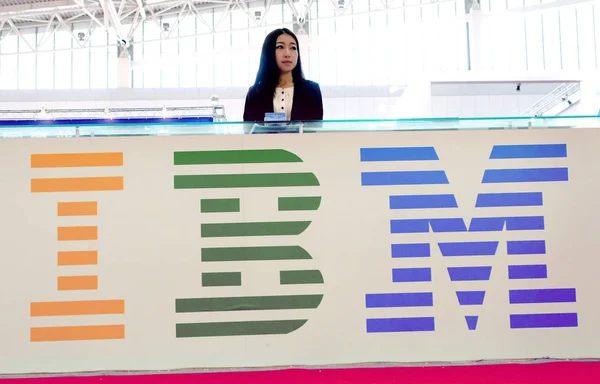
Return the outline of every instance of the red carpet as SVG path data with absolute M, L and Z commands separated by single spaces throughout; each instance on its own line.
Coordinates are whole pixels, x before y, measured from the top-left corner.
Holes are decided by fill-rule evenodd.
M 1 384 L 155 384 L 161 383 L 176 384 L 303 384 L 399 384 L 513 384 L 517 383 L 540 384 L 595 384 L 600 383 L 600 362 L 556 362 L 556 363 L 435 367 L 366 368 L 312 370 L 314 369 L 291 369 L 268 371 L 178 374 L 68 377 L 13 379 L 0 379 Z

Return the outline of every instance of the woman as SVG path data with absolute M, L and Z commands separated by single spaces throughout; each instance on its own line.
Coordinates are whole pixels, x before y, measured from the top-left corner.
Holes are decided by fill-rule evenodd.
M 322 97 L 319 84 L 305 79 L 302 72 L 298 40 L 294 33 L 288 29 L 282 28 L 269 33 L 265 39 L 262 49 L 260 64 L 254 85 L 250 88 L 246 97 L 244 113 L 244 121 L 264 121 L 266 113 L 281 112 L 286 113 L 286 120 L 296 120 L 307 121 L 323 119 L 323 112 Z

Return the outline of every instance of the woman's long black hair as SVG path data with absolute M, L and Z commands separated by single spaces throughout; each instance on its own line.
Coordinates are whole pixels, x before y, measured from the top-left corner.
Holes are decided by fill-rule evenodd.
M 297 66 L 291 71 L 295 83 L 304 80 L 301 63 L 299 42 L 295 34 L 290 30 L 286 28 L 280 28 L 269 33 L 266 37 L 262 47 L 260 63 L 253 89 L 255 92 L 262 93 L 264 92 L 272 95 L 279 81 L 280 70 L 276 62 L 276 45 L 278 37 L 283 34 L 290 35 L 295 40 L 298 52 Z

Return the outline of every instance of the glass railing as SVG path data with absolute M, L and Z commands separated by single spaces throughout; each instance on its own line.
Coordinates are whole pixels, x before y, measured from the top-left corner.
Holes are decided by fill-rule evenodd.
M 156 136 L 195 135 L 220 135 L 276 133 L 362 132 L 393 131 L 456 130 L 526 129 L 581 128 L 600 128 L 600 116 L 529 117 L 517 117 L 398 119 L 372 120 L 330 120 L 314 122 L 263 123 L 258 124 L 241 122 L 208 122 L 172 119 L 165 120 L 155 119 L 144 122 L 138 120 L 129 122 L 122 119 L 118 121 L 82 119 L 57 123 L 51 120 L 37 121 L 26 121 L 22 124 L 0 120 L 0 138 L 90 137 L 105 136 Z

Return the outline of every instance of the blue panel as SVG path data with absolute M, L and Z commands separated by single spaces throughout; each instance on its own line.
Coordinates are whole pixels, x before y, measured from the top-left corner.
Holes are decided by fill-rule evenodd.
M 447 184 L 449 183 L 444 171 L 440 170 L 432 170 L 430 171 L 402 171 L 380 172 L 364 172 L 361 174 L 363 186 L 375 186 L 398 185 L 424 185 Z
M 213 117 L 182 117 L 178 118 L 117 118 L 113 119 L 99 118 L 77 119 L 38 120 L 1 120 L 0 126 L 39 126 L 43 127 L 62 126 L 96 126 L 131 125 L 184 125 L 187 123 L 194 123 L 213 122 Z M 102 136 L 100 133 L 95 136 Z M 110 136 L 119 136 L 110 134 Z
M 490 157 L 490 159 L 518 159 L 541 158 L 562 158 L 567 157 L 567 151 L 566 144 L 535 144 L 533 145 L 495 145 L 492 150 Z
M 547 266 L 543 264 L 538 265 L 508 265 L 508 273 L 509 279 L 526 279 L 547 278 Z
M 510 207 L 533 206 L 543 206 L 542 192 L 519 192 L 517 193 L 482 193 L 478 195 L 476 203 L 476 208 L 487 207 Z
M 501 217 L 488 217 L 484 218 L 473 218 L 470 223 L 469 230 L 470 232 L 493 231 L 502 231 L 504 227 L 505 218 Z
M 555 289 L 535 289 L 513 290 L 509 290 L 509 302 L 512 304 L 524 304 L 547 303 L 561 303 L 576 302 L 576 290 L 573 288 L 559 288 Z
M 507 251 L 508 255 L 517 255 L 540 254 L 546 254 L 545 240 L 522 240 L 520 241 L 507 241 Z
M 425 233 L 429 232 L 429 219 L 399 219 L 397 220 L 391 220 L 390 225 L 391 233 Z
M 416 292 L 412 293 L 399 293 L 377 294 L 366 294 L 366 307 L 369 308 L 403 307 L 428 307 L 433 306 L 433 294 L 430 292 Z
M 470 223 L 469 230 L 471 232 L 494 231 L 501 231 L 504 229 L 504 225 L 506 222 L 506 230 L 510 231 L 519 230 L 544 230 L 544 216 L 517 216 L 515 217 L 495 217 L 473 218 Z
M 477 325 L 478 321 L 478 316 L 465 316 L 465 317 L 467 324 L 469 330 L 476 330 Z
M 478 266 L 476 267 L 448 267 L 448 270 L 451 281 L 481 281 L 490 279 L 491 272 L 492 266 Z
M 457 291 L 456 293 L 460 305 L 482 305 L 484 301 L 485 295 L 485 291 Z
M 466 226 L 462 218 L 437 218 L 433 219 L 429 219 L 433 232 L 439 232 L 437 233 L 446 232 L 466 232 L 467 230 Z
M 515 230 L 544 230 L 544 216 L 523 216 L 521 217 L 506 217 L 506 229 L 510 231 Z
M 497 241 L 484 241 L 480 242 L 457 242 L 437 243 L 443 256 L 491 256 L 495 255 L 499 242 Z
M 534 168 L 512 169 L 500 169 L 486 170 L 483 177 L 482 183 L 511 183 L 534 182 L 568 181 L 568 169 L 566 168 Z
M 430 257 L 430 243 L 412 243 L 410 244 L 392 244 L 391 248 L 392 258 L 401 258 L 424 257 Z
M 397 318 L 367 319 L 367 333 L 388 332 L 408 332 L 431 331 L 435 331 L 435 322 L 433 317 L 416 317 L 412 318 Z
M 400 268 L 392 269 L 392 282 L 428 282 L 432 281 L 431 268 Z
M 412 209 L 435 208 L 457 208 L 458 206 L 455 198 L 453 194 L 439 194 L 435 195 L 408 195 L 390 196 L 390 209 Z
M 360 152 L 361 162 L 397 161 L 409 161 L 432 160 L 439 160 L 434 147 L 391 147 L 389 148 L 361 148 Z
M 548 313 L 544 314 L 518 314 L 510 315 L 510 329 L 535 328 L 550 328 L 573 327 L 578 327 L 578 318 L 577 313 Z

